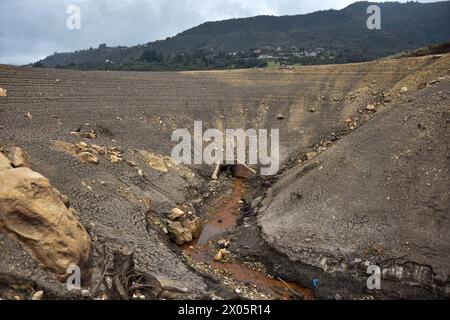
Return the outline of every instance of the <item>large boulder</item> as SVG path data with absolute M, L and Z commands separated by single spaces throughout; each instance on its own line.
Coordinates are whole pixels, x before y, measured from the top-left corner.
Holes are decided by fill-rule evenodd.
M 6 170 L 0 170 L 0 232 L 4 232 L 18 239 L 36 260 L 43 264 L 46 268 L 59 276 L 63 280 L 66 276 L 67 268 L 72 265 L 77 265 L 81 270 L 82 281 L 89 282 L 91 275 L 92 249 L 90 239 L 84 228 L 62 201 L 51 185 L 48 179 L 28 168 L 17 168 Z

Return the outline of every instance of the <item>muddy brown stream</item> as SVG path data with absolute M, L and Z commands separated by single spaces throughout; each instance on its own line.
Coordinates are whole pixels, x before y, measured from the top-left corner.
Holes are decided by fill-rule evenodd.
M 307 289 L 302 287 L 295 283 L 285 281 L 281 279 L 276 279 L 267 275 L 262 271 L 251 269 L 245 265 L 237 262 L 229 262 L 215 261 L 214 256 L 217 251 L 209 245 L 213 241 L 219 240 L 221 235 L 235 227 L 239 218 L 241 205 L 241 200 L 247 191 L 244 180 L 233 178 L 232 182 L 233 186 L 231 193 L 220 200 L 214 207 L 208 215 L 208 219 L 198 240 L 183 250 L 196 262 L 202 262 L 207 264 L 212 268 L 218 270 L 226 270 L 232 277 L 236 281 L 250 286 L 257 287 L 258 291 L 268 295 L 274 299 L 299 299 L 297 293 L 302 293 L 305 299 L 312 299 L 312 293 Z

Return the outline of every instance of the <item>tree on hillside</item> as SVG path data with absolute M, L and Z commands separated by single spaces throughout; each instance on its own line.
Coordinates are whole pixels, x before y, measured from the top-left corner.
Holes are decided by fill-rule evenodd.
M 144 50 L 139 59 L 139 60 L 146 61 L 150 63 L 160 63 L 165 58 L 161 55 L 163 54 L 158 54 L 153 50 L 151 51 L 147 49 L 145 50 Z

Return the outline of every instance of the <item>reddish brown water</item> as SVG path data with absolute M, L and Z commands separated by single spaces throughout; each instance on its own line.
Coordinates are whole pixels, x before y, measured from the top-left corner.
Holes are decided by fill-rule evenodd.
M 211 239 L 213 239 L 235 226 L 238 218 L 239 218 L 240 206 L 239 202 L 246 190 L 243 181 L 239 179 L 233 179 L 233 188 L 230 195 L 220 200 L 215 206 L 216 210 L 212 209 L 212 212 L 208 218 L 208 222 L 204 226 L 202 233 L 195 246 L 206 244 Z
M 217 210 L 212 210 L 209 218 L 203 229 L 202 233 L 198 241 L 190 246 L 185 248 L 185 252 L 195 261 L 209 264 L 214 269 L 227 271 L 236 280 L 247 285 L 254 286 L 261 292 L 265 293 L 276 299 L 298 299 L 297 293 L 303 293 L 305 299 L 312 299 L 312 295 L 310 291 L 296 284 L 269 277 L 262 272 L 250 268 L 235 262 L 219 262 L 214 260 L 215 251 L 208 246 L 208 241 L 213 240 L 217 240 L 221 235 L 235 226 L 239 215 L 241 206 L 240 201 L 247 190 L 244 183 L 241 179 L 233 179 L 233 188 L 230 194 L 222 199 L 214 206 Z

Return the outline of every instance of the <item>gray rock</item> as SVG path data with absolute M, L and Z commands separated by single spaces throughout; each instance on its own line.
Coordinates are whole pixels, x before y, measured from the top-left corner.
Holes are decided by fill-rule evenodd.
M 260 204 L 263 198 L 262 196 L 256 198 L 252 201 L 251 206 L 251 208 L 254 209 Z

